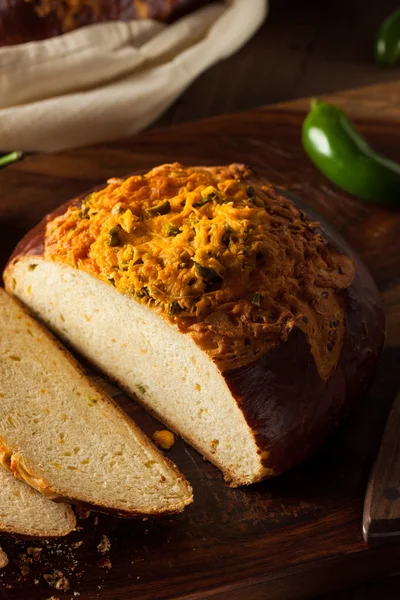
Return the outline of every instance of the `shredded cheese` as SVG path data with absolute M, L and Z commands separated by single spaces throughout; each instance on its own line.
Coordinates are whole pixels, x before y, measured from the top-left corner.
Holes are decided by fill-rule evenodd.
M 257 178 L 243 165 L 186 168 L 177 163 L 158 167 L 143 175 L 136 175 L 124 180 L 113 179 L 106 187 L 71 205 L 65 213 L 49 222 L 46 229 L 45 254 L 47 258 L 65 263 L 90 273 L 161 314 L 187 333 L 225 370 L 248 363 L 286 340 L 294 327 L 301 329 L 309 341 L 320 375 L 325 378 L 333 372 L 339 359 L 344 336 L 344 291 L 352 282 L 355 270 L 353 262 L 330 247 L 321 236 L 317 223 L 312 222 L 271 185 Z

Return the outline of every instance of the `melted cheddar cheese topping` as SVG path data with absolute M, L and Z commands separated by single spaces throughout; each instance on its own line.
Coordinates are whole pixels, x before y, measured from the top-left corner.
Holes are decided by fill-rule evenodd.
M 334 371 L 339 360 L 345 332 L 345 290 L 354 278 L 355 268 L 351 259 L 336 252 L 321 236 L 317 223 L 312 222 L 273 186 L 259 179 L 243 165 L 186 168 L 176 163 L 158 167 L 143 175 L 135 175 L 125 180 L 111 179 L 107 187 L 73 203 L 66 212 L 47 223 L 45 242 L 45 258 L 68 264 L 91 274 L 161 314 L 182 331 L 190 334 L 223 371 L 247 364 L 286 341 L 294 327 L 300 328 L 306 336 L 321 377 L 326 378 Z

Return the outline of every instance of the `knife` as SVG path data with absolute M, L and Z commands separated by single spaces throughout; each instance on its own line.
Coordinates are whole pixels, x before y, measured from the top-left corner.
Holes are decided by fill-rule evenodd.
M 363 524 L 363 537 L 368 544 L 376 541 L 385 542 L 396 539 L 400 540 L 400 393 L 399 391 L 393 403 L 386 425 L 379 453 L 371 471 L 364 503 Z

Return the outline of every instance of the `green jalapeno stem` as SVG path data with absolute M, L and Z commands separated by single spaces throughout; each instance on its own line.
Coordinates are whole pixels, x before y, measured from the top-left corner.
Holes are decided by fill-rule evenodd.
M 19 151 L 15 151 L 0 157 L 0 168 L 4 167 L 17 161 L 21 158 L 23 153 Z

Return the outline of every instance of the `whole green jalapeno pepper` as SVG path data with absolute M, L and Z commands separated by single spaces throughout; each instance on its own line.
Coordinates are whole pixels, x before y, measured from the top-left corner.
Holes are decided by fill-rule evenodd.
M 312 100 L 311 110 L 303 122 L 302 133 L 303 146 L 310 158 L 321 172 L 340 188 L 364 200 L 383 204 L 400 205 L 400 165 L 393 161 L 385 158 L 375 152 L 355 129 L 352 122 L 343 110 L 336 106 L 316 100 Z
M 400 60 L 400 9 L 398 9 L 385 20 L 379 29 L 375 43 L 375 56 L 378 63 L 391 66 L 397 64 Z

